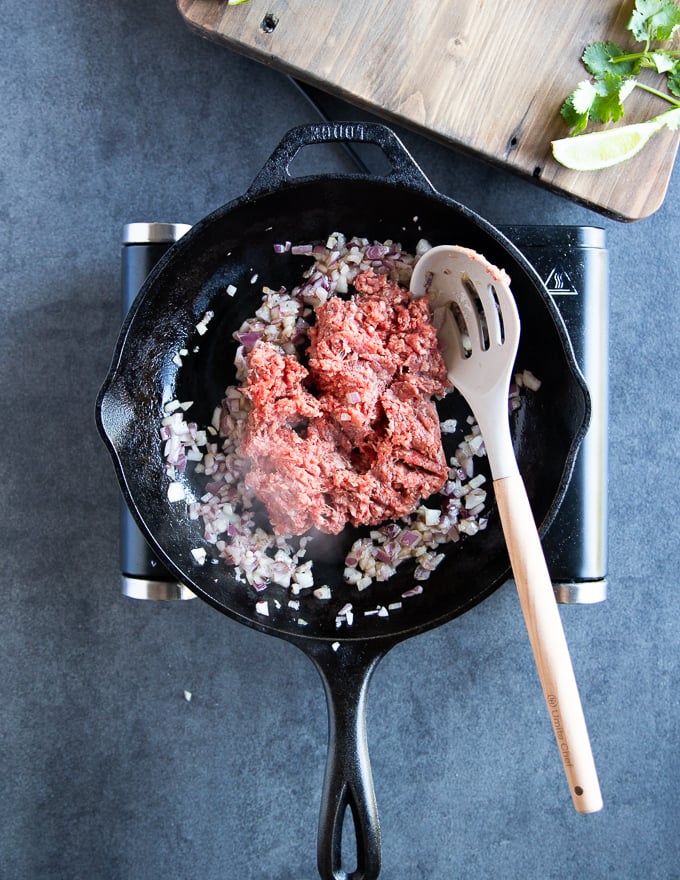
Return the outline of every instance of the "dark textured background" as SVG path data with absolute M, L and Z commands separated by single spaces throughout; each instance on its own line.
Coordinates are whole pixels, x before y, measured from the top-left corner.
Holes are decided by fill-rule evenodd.
M 2 123 L 0 127 L 3 451 L 0 458 L 2 577 L 0 721 L 0 877 L 10 880 L 149 880 L 178 877 L 189 880 L 314 880 L 317 813 L 326 746 L 325 704 L 318 675 L 297 649 L 236 624 L 201 603 L 145 604 L 121 598 L 118 587 L 118 496 L 112 466 L 94 428 L 93 405 L 111 356 L 119 321 L 119 242 L 123 223 L 132 220 L 193 221 L 243 192 L 288 127 L 316 117 L 285 77 L 189 34 L 171 0 L 97 2 L 2 0 Z M 369 737 L 382 822 L 385 880 L 506 880 L 680 878 L 680 818 L 678 513 L 678 176 L 661 211 L 636 225 L 623 226 L 404 131 L 401 135 L 436 187 L 498 223 L 602 224 L 607 230 L 611 264 L 610 598 L 602 605 L 561 609 L 587 716 L 606 803 L 603 813 L 581 818 L 572 811 L 513 589 L 508 585 L 469 615 L 394 649 L 375 674 L 369 701 Z M 345 161 L 333 147 L 324 156 L 310 150 L 309 168 L 330 171 Z

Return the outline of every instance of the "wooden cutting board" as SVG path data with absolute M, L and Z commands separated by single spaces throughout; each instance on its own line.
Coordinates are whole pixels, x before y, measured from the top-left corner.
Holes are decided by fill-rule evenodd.
M 254 0 L 232 7 L 224 0 L 176 0 L 185 22 L 199 34 L 313 85 L 384 118 L 508 168 L 606 215 L 630 222 L 648 216 L 663 203 L 674 161 L 680 135 L 663 130 L 635 158 L 617 167 L 597 172 L 572 172 L 555 163 L 549 142 L 567 134 L 558 109 L 579 81 L 588 77 L 579 60 L 585 44 L 608 39 L 630 46 L 626 25 L 632 4 L 603 0 L 442 0 L 366 0 L 360 4 L 333 0 Z M 642 121 L 670 108 L 666 103 L 637 89 L 627 102 L 626 122 Z

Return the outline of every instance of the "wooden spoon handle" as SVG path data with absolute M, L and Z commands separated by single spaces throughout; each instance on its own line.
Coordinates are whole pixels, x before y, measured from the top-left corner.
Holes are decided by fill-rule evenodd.
M 517 474 L 494 481 L 495 493 L 512 568 L 538 672 L 575 808 L 580 813 L 591 813 L 601 810 L 603 803 L 585 720 L 562 623 L 538 533 L 521 476 Z

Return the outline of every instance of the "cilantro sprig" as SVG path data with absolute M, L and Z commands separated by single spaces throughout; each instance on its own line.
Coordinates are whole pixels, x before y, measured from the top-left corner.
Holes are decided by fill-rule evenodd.
M 627 28 L 636 42 L 643 45 L 632 48 L 625 48 L 612 41 L 592 43 L 585 48 L 581 60 L 591 78 L 581 81 L 565 101 L 560 112 L 569 129 L 570 136 L 580 135 L 591 122 L 606 124 L 620 120 L 625 114 L 625 101 L 637 89 L 653 94 L 675 108 L 680 108 L 680 51 L 667 46 L 680 24 L 680 8 L 674 0 L 636 0 Z M 639 80 L 640 72 L 646 69 L 654 71 L 660 78 L 659 88 Z M 657 115 L 650 123 L 659 120 Z

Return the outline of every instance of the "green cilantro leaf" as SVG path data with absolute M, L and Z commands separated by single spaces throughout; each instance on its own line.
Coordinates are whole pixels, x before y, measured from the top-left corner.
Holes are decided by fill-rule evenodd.
M 594 87 L 590 81 L 582 81 L 565 101 L 562 106 L 560 112 L 568 127 L 571 134 L 577 134 L 583 131 L 588 124 L 591 106 L 596 95 Z
M 587 80 L 579 83 L 577 87 L 572 94 L 572 102 L 574 110 L 579 114 L 589 114 L 597 93 L 592 81 Z
M 680 97 L 680 61 L 676 61 L 672 71 L 668 73 L 667 80 L 667 86 L 670 92 L 677 97 Z
M 576 135 L 584 131 L 587 126 L 589 119 L 589 113 L 579 113 L 575 110 L 573 102 L 573 96 L 570 95 L 564 102 L 560 110 L 560 113 L 566 124 L 569 130 L 569 135 Z
M 569 128 L 571 134 L 577 134 L 585 129 L 590 120 L 603 123 L 619 120 L 624 114 L 624 101 L 635 85 L 635 80 L 630 78 L 626 79 L 608 74 L 605 74 L 591 81 L 582 81 L 562 105 L 561 114 Z
M 636 0 L 635 7 L 627 27 L 639 41 L 648 43 L 653 41 L 670 39 L 676 28 L 680 26 L 680 9 L 673 0 Z
M 603 123 L 619 120 L 624 114 L 623 100 L 630 90 L 630 81 L 624 81 L 619 77 L 606 74 L 601 77 L 597 78 L 594 83 L 596 95 L 591 107 L 590 116 L 592 120 Z
M 606 43 L 602 42 L 597 42 L 587 46 L 582 56 L 582 61 L 587 70 L 595 77 L 600 77 L 606 74 L 623 77 L 635 74 L 639 71 L 639 61 L 629 60 L 618 62 L 614 59 L 627 55 L 625 51 L 615 43 L 610 41 Z
M 673 70 L 676 62 L 674 58 L 664 51 L 657 51 L 650 53 L 650 58 L 655 68 L 657 73 L 662 74 Z

